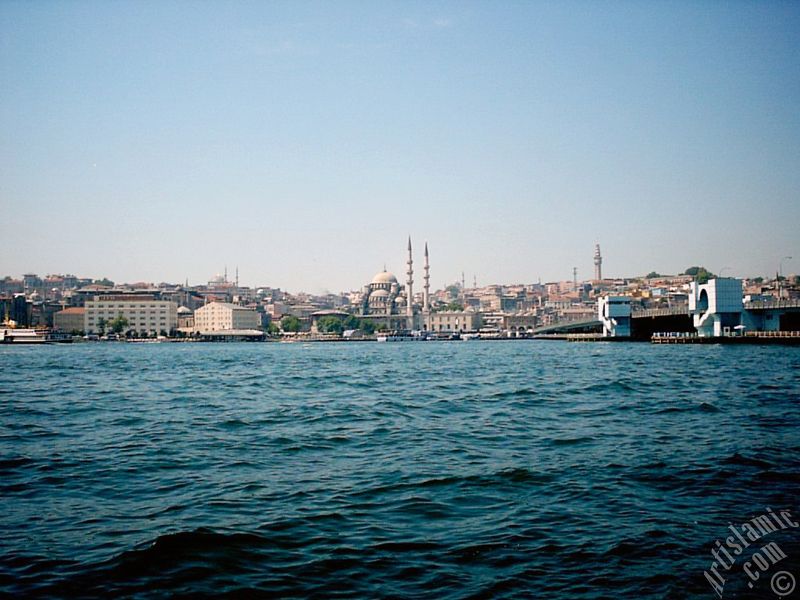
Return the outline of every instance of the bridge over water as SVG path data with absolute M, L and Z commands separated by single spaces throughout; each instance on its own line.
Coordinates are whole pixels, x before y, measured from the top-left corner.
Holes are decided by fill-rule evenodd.
M 694 332 L 695 330 L 688 304 L 678 304 L 669 307 L 647 308 L 638 308 L 634 306 L 631 313 L 631 338 L 649 339 L 654 332 Z M 800 300 L 773 300 L 771 301 L 757 301 L 743 303 L 743 310 L 760 317 L 766 325 L 765 330 L 800 330 Z M 569 319 L 559 321 L 533 329 L 534 334 L 592 333 L 602 331 L 602 322 L 598 319 Z

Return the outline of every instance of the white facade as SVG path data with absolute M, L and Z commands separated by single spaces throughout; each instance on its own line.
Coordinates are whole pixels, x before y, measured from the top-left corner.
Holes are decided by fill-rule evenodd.
M 149 296 L 96 296 L 85 303 L 84 328 L 86 333 L 98 333 L 100 329 L 101 319 L 107 323 L 119 316 L 123 317 L 129 322 L 124 332 L 135 331 L 142 333 L 154 333 L 169 332 L 177 327 L 177 303 L 170 301 L 156 300 Z M 108 324 L 105 329 L 110 329 Z
M 734 278 L 711 279 L 705 284 L 691 283 L 691 291 L 689 295 L 689 310 L 693 317 L 694 326 L 701 337 L 717 337 L 733 333 L 736 327 L 741 325 L 743 309 L 742 281 Z
M 702 337 L 717 337 L 734 333 L 735 328 L 742 324 L 742 313 L 744 309 L 741 279 L 726 278 L 722 279 L 712 279 L 701 285 L 692 281 L 689 297 L 689 311 L 692 315 L 697 334 Z
M 204 332 L 238 330 L 252 330 L 261 328 L 261 318 L 255 310 L 228 303 L 213 302 L 197 309 L 194 314 L 194 331 Z
M 598 299 L 598 317 L 603 326 L 603 333 L 604 337 L 630 337 L 631 333 L 631 298 L 626 296 L 603 296 Z

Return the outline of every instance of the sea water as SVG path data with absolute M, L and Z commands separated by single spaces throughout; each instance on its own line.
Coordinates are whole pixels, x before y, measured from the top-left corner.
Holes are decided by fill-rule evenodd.
M 775 347 L 671 346 L 536 341 L 296 344 L 140 344 L 106 343 L 0 348 L 0 594 L 16 596 L 157 597 L 161 596 L 500 598 L 712 598 L 716 595 L 703 573 L 711 567 L 713 542 L 730 534 L 728 527 L 771 509 L 787 509 L 800 518 L 800 349 Z M 770 597 L 768 573 L 751 590 L 739 564 L 725 574 L 727 596 Z M 799 564 L 798 528 L 771 534 L 788 556 L 776 569 Z

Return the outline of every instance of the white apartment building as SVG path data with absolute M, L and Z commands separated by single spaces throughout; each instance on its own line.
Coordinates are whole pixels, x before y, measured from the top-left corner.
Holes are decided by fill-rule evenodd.
M 109 296 L 95 296 L 85 302 L 84 327 L 86 333 L 98 333 L 100 329 L 101 319 L 107 323 L 119 316 L 123 317 L 129 322 L 125 331 L 133 331 L 150 334 L 154 333 L 169 332 L 177 327 L 177 304 L 171 301 L 161 300 L 156 300 L 150 295 L 111 295 Z M 107 324 L 106 329 L 111 329 Z
M 197 309 L 194 314 L 194 330 L 200 332 L 261 329 L 261 318 L 255 310 L 229 303 L 212 302 Z

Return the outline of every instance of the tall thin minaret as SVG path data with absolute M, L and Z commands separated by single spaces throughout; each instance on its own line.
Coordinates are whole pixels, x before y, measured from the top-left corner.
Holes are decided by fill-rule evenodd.
M 423 304 L 423 312 L 430 312 L 430 289 L 429 256 L 427 242 L 425 243 L 424 260 L 424 281 Z
M 406 307 L 407 327 L 410 331 L 414 329 L 413 316 L 413 264 L 411 238 L 409 237 L 408 241 L 407 282 Z
M 594 276 L 595 280 L 602 280 L 602 258 L 599 244 L 596 244 L 595 248 L 594 259 L 594 267 L 595 265 Z

